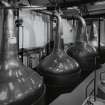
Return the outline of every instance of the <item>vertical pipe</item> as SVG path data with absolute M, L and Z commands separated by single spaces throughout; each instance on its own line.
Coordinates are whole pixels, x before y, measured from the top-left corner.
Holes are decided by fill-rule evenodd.
M 99 16 L 98 23 L 98 54 L 100 54 L 100 25 L 101 25 L 100 21 L 100 17 Z
M 18 22 L 17 24 L 17 41 L 18 45 L 17 43 L 18 51 L 19 53 L 19 24 Z M 17 19 L 19 23 L 19 10 L 19 9 L 17 9 Z
M 50 42 L 52 42 L 53 38 L 54 40 L 53 33 L 53 20 L 51 16 L 50 17 L 50 36 L 49 34 L 50 38 Z M 49 53 L 51 50 L 50 45 L 49 47 Z
M 96 101 L 96 78 L 97 80 L 96 75 L 96 68 L 94 71 L 94 101 Z M 96 64 L 96 56 L 95 58 L 95 66 Z
M 49 29 L 50 31 L 49 26 L 50 28 L 49 21 L 49 17 L 46 18 L 48 18 L 47 25 L 47 45 L 49 43 L 48 47 L 48 51 L 50 51 L 50 45 L 51 35 L 49 33 Z M 48 52 L 47 51 L 47 53 L 48 53 Z
M 75 19 L 73 17 L 73 27 L 75 27 Z
M 21 54 L 22 58 L 22 63 L 23 61 L 23 57 L 24 49 L 23 51 L 24 47 L 23 44 L 24 46 L 23 42 L 24 44 L 24 26 L 20 26 L 22 27 L 22 56 Z

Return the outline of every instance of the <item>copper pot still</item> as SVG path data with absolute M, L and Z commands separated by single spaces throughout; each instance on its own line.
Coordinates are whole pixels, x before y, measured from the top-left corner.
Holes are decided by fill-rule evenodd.
M 61 89 L 62 91 L 62 93 L 66 91 L 71 88 L 74 83 L 75 85 L 75 82 L 79 81 L 80 77 L 80 75 L 81 71 L 78 63 L 72 58 L 65 53 L 62 45 L 62 40 L 63 42 L 62 37 L 63 33 L 62 30 L 63 26 L 62 28 L 62 20 L 60 14 L 56 10 L 55 15 L 57 19 L 57 29 L 54 41 L 54 48 L 50 55 L 49 55 L 42 60 L 37 68 L 37 70 L 40 74 L 44 76 L 44 79 L 47 86 L 47 90 L 50 90 L 47 92 L 49 92 L 54 95 L 57 93 L 55 92 L 60 92 Z
M 98 33 L 96 24 L 93 22 L 92 21 L 91 27 L 89 39 L 89 44 L 95 48 L 97 52 L 98 56 L 99 54 L 99 59 L 100 63 L 105 63 L 105 43 L 104 45 L 101 41 L 100 43 L 100 47 L 99 48 L 98 39 L 99 41 L 98 37 Z
M 79 26 L 77 32 L 76 41 L 72 47 L 67 50 L 67 54 L 71 56 L 77 60 L 80 65 L 80 66 L 82 70 L 82 76 L 85 76 L 86 75 L 91 71 L 95 69 L 95 61 L 96 53 L 95 49 L 91 46 L 89 45 L 87 35 L 87 30 L 85 21 L 82 17 L 78 15 L 75 15 L 71 17 L 79 20 L 78 25 Z
M 1 63 L 0 70 L 0 105 L 45 105 L 44 103 L 45 87 L 43 82 L 43 78 L 37 73 L 32 70 L 33 69 L 27 68 L 21 63 L 18 57 L 17 44 L 17 38 L 15 28 L 16 30 L 15 25 L 14 13 L 13 9 L 7 8 L 13 6 L 4 1 L 0 1 L 0 4 L 6 9 L 3 9 L 3 18 L 4 16 L 3 23 L 3 28 L 2 41 L 0 63 Z

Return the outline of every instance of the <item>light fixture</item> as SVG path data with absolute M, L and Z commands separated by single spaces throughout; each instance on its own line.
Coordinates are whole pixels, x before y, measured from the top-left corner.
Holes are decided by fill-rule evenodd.
M 101 5 L 105 4 L 105 1 L 97 1 L 99 2 L 95 2 L 94 5 Z

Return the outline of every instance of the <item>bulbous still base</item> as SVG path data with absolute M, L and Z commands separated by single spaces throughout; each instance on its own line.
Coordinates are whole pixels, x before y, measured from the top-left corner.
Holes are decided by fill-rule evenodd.
M 81 72 L 79 72 L 69 75 L 59 75 L 61 76 L 55 75 L 48 75 L 39 73 L 44 76 L 44 80 L 46 85 L 46 91 L 47 89 L 46 94 L 47 104 L 49 105 L 49 103 L 50 103 L 60 95 L 64 93 L 70 92 L 77 86 L 81 79 L 80 78 Z
M 103 64 L 104 62 L 105 64 L 105 44 L 101 43 L 100 44 L 100 49 L 98 46 L 98 41 L 94 40 L 93 40 L 89 42 L 90 46 L 93 46 L 96 50 L 96 52 L 98 56 L 97 63 Z
M 53 74 L 51 75 L 44 73 L 39 72 L 40 74 L 44 76 L 44 81 L 46 85 L 46 97 L 47 103 L 48 105 L 55 99 L 60 95 L 64 93 L 71 92 L 78 84 L 79 82 L 80 84 L 81 79 L 80 74 L 81 76 L 81 71 L 78 71 L 78 72 L 71 74 L 65 75 L 61 74 L 63 75 L 58 75 L 54 74 L 56 75 Z
M 42 77 L 37 73 L 32 70 L 33 69 L 27 68 L 22 64 L 22 63 L 15 59 L 11 58 L 11 59 L 4 60 L 2 64 L 1 62 L 0 81 L 0 105 L 44 105 L 45 86 L 44 86 Z M 43 99 L 43 103 L 42 101 Z
M 43 60 L 41 61 L 39 66 L 38 66 L 36 70 L 38 71 L 38 73 L 44 77 L 44 80 L 47 87 L 47 100 L 51 102 L 51 100 L 52 100 L 59 95 L 63 93 L 70 92 L 71 92 L 73 85 L 78 83 L 80 80 L 81 70 L 77 62 L 66 54 L 65 53 L 64 51 L 59 51 L 61 50 L 54 52 L 48 56 Z
M 92 47 L 91 47 L 87 44 L 83 45 L 85 44 L 79 43 L 78 44 L 73 46 L 69 49 L 67 50 L 67 54 L 71 56 L 72 57 L 77 60 L 82 70 L 82 75 L 86 76 L 85 75 L 85 74 L 88 75 L 86 74 L 94 70 L 95 69 L 96 69 L 95 59 L 96 55 L 96 53 L 93 49 Z
M 29 96 L 24 98 L 20 100 L 15 101 L 11 103 L 3 104 L 1 105 L 46 105 L 45 97 L 46 89 L 44 85 L 43 90 L 43 92 L 39 95 L 41 96 L 36 99 L 33 98 L 35 97 L 34 93 L 30 95 Z
M 81 70 L 77 62 L 72 58 L 67 55 L 64 51 L 58 50 L 59 51 L 55 51 L 51 54 L 41 61 L 37 68 L 37 70 L 40 74 L 44 76 L 44 79 L 46 83 L 55 86 L 53 85 L 60 87 L 69 86 L 68 82 L 69 83 L 71 83 L 79 79 L 76 79 L 80 77 Z

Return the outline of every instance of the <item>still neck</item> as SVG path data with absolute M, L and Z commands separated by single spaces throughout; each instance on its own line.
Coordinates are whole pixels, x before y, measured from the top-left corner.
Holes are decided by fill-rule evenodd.
M 11 9 L 5 9 L 4 12 L 3 28 L 2 45 L 2 50 L 1 48 L 3 55 L 2 53 L 3 57 L 4 60 L 4 58 L 8 59 L 11 58 L 9 59 L 16 58 L 18 57 L 17 44 L 17 39 L 15 31 L 16 33 L 15 28 L 16 30 L 15 25 L 13 10 Z
M 88 41 L 87 36 L 87 32 L 86 23 L 84 19 L 80 16 L 73 16 L 79 20 L 78 22 L 78 26 L 76 38 L 76 42 L 87 42 Z
M 97 35 L 98 37 L 97 33 L 97 29 L 95 23 L 92 23 L 91 28 L 89 40 L 91 41 L 92 40 L 97 40 L 98 42 Z
M 64 48 L 64 43 L 63 39 L 59 37 L 56 35 L 54 41 L 54 47 L 53 51 L 61 51 L 62 50 L 63 52 Z
M 63 29 L 62 20 L 60 14 L 57 13 L 56 15 L 57 17 L 57 25 L 56 32 L 54 40 L 54 47 L 53 51 L 59 51 L 64 50 L 64 45 L 62 37 L 63 35 Z
M 81 34 L 81 30 L 82 31 L 84 30 L 79 28 L 81 27 L 79 24 L 79 27 L 77 31 L 76 42 L 81 42 L 85 43 L 86 42 L 87 43 L 88 42 L 88 38 L 86 29 L 85 27 L 85 32 Z

